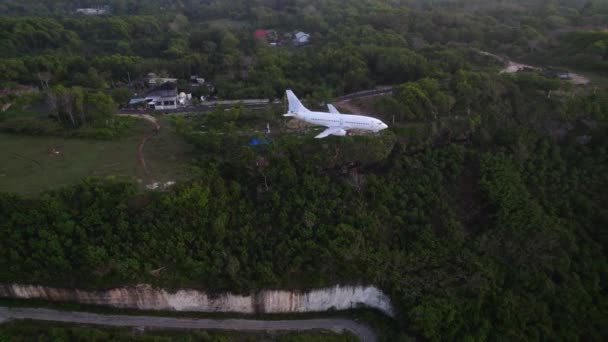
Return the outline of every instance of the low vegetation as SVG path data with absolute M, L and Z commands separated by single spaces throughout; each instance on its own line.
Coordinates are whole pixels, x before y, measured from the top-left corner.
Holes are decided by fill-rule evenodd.
M 146 185 L 157 183 L 161 184 L 189 179 L 193 177 L 189 163 L 195 158 L 192 148 L 180 138 L 167 120 L 161 120 L 163 127 L 160 132 L 147 142 L 142 152 L 146 164 L 147 174 L 139 159 L 138 150 L 144 136 L 152 134 L 153 130 L 148 122 L 136 119 L 119 118 L 121 122 L 127 122 L 126 130 L 118 137 L 99 139 L 98 131 L 92 130 L 93 138 L 89 135 L 87 130 L 78 129 L 67 140 L 63 131 L 45 136 L 20 135 L 0 133 L 0 148 L 3 152 L 0 156 L 0 191 L 25 195 L 29 197 L 38 195 L 42 192 L 76 184 L 89 177 L 96 177 L 104 179 L 108 177 L 135 182 L 138 188 L 145 189 Z

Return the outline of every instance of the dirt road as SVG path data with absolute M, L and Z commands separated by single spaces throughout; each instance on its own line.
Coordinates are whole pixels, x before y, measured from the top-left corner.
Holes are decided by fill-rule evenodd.
M 339 109 L 344 111 L 350 114 L 361 115 L 366 115 L 366 113 L 360 109 L 357 105 L 351 102 L 351 100 L 356 99 L 369 98 L 385 96 L 392 95 L 394 87 L 392 86 L 384 86 L 382 87 L 378 87 L 374 89 L 361 91 L 354 93 L 335 98 L 333 104 Z
M 145 120 L 153 124 L 155 128 L 154 133 L 148 133 L 144 135 L 141 142 L 138 147 L 138 162 L 144 171 L 146 175 L 149 175 L 149 171 L 148 171 L 143 152 L 146 142 L 155 134 L 159 131 L 161 127 L 156 118 L 150 115 L 146 114 L 118 114 L 118 116 L 133 117 Z
M 82 312 L 71 312 L 46 309 L 26 308 L 16 308 L 0 307 L 0 323 L 10 320 L 21 320 L 25 319 L 71 323 L 124 327 L 145 327 L 175 329 L 229 330 L 246 332 L 275 331 L 299 331 L 322 330 L 336 332 L 348 331 L 355 335 L 363 342 L 372 342 L 376 340 L 374 333 L 367 327 L 354 321 L 345 319 L 319 319 L 297 320 L 279 320 L 273 321 L 238 319 L 197 319 L 148 316 L 105 315 Z
M 160 129 L 160 125 L 155 117 L 152 116 L 148 114 L 117 114 L 117 116 L 132 117 L 146 120 L 147 121 L 148 121 L 154 125 L 156 130 L 158 130 Z
M 518 63 L 514 61 L 504 57 L 496 55 L 486 51 L 476 50 L 478 53 L 494 58 L 499 61 L 506 65 L 500 73 L 516 73 L 520 71 L 525 69 L 529 69 L 538 71 L 542 71 L 543 68 L 535 66 Z M 574 73 L 570 72 L 569 75 L 570 79 L 568 81 L 576 85 L 585 85 L 590 83 L 590 80 L 586 77 L 579 74 Z

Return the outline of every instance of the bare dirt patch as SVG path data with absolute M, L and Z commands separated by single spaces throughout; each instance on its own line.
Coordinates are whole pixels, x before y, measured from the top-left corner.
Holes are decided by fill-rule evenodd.
M 590 79 L 586 77 L 579 74 L 571 73 L 569 74 L 570 78 L 570 82 L 571 82 L 576 85 L 585 85 L 590 83 Z

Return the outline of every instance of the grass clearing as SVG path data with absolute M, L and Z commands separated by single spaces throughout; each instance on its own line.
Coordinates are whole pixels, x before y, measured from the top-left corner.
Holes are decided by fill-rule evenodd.
M 0 134 L 0 191 L 17 193 L 32 196 L 44 191 L 75 184 L 87 177 L 122 177 L 140 180 L 142 186 L 156 182 L 161 183 L 188 179 L 188 163 L 192 155 L 192 148 L 179 137 L 166 119 L 161 118 L 161 129 L 159 134 L 151 137 L 147 142 L 143 151 L 149 174 L 145 173 L 138 161 L 138 148 L 144 135 L 152 131 L 151 124 L 142 120 L 134 125 L 133 132 L 128 137 L 112 140 L 68 139 L 59 137 Z

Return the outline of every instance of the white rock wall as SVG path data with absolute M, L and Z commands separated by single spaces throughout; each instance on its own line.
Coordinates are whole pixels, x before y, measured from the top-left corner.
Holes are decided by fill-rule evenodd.
M 331 309 L 342 310 L 360 307 L 374 308 L 392 317 L 394 316 L 394 311 L 388 297 L 375 287 L 351 286 L 338 286 L 305 291 L 266 290 L 247 296 L 238 295 L 227 293 L 216 295 L 210 295 L 201 291 L 190 289 L 182 289 L 175 292 L 171 292 L 148 285 L 142 285 L 99 291 L 91 291 L 18 284 L 0 284 L 0 297 L 29 299 L 34 298 L 56 301 L 64 301 L 124 308 L 185 311 L 250 313 L 294 313 L 327 311 Z

